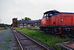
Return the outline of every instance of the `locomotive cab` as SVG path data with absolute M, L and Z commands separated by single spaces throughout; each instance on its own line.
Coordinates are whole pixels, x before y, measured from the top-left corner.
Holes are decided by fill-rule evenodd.
M 51 10 L 53 11 L 48 11 L 44 13 L 43 18 L 41 20 L 41 26 L 46 27 L 52 25 L 50 24 L 51 22 L 51 17 L 54 17 L 58 15 L 59 14 L 61 13 L 55 10 Z M 55 25 L 55 22 L 54 23 Z
M 57 15 L 61 13 L 55 10 L 52 10 L 50 11 L 45 12 L 41 21 L 41 25 L 40 28 L 42 31 L 47 31 L 48 33 L 49 29 L 48 27 L 52 26 L 51 25 L 51 17 L 57 16 Z M 51 27 L 50 29 L 52 29 Z

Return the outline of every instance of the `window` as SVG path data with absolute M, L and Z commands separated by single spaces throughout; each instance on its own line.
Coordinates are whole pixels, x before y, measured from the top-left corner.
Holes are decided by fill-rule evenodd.
M 44 18 L 48 17 L 48 14 L 44 14 L 43 17 Z
M 53 14 L 48 14 L 51 16 L 53 16 Z
M 43 18 L 46 18 L 54 16 L 59 14 L 59 12 L 57 11 L 48 11 L 44 13 Z

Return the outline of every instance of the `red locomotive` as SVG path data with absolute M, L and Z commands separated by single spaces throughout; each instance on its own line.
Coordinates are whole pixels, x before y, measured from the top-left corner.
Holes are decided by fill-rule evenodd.
M 45 12 L 42 19 L 41 20 L 41 24 L 40 29 L 43 31 L 48 32 L 52 34 L 73 34 L 74 28 L 74 13 L 65 12 L 61 12 L 54 10 L 49 11 Z

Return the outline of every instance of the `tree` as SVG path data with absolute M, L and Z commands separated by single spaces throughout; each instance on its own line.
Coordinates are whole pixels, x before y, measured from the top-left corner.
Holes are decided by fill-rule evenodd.
M 32 20 L 30 18 L 26 17 L 25 16 L 25 20 Z

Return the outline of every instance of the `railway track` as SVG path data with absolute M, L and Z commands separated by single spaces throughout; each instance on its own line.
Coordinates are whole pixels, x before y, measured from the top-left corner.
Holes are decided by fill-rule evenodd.
M 15 30 L 13 30 L 14 35 L 16 39 L 16 40 L 18 43 L 20 49 L 18 50 L 52 50 L 50 49 L 49 48 L 42 45 L 30 38 L 20 33 Z

